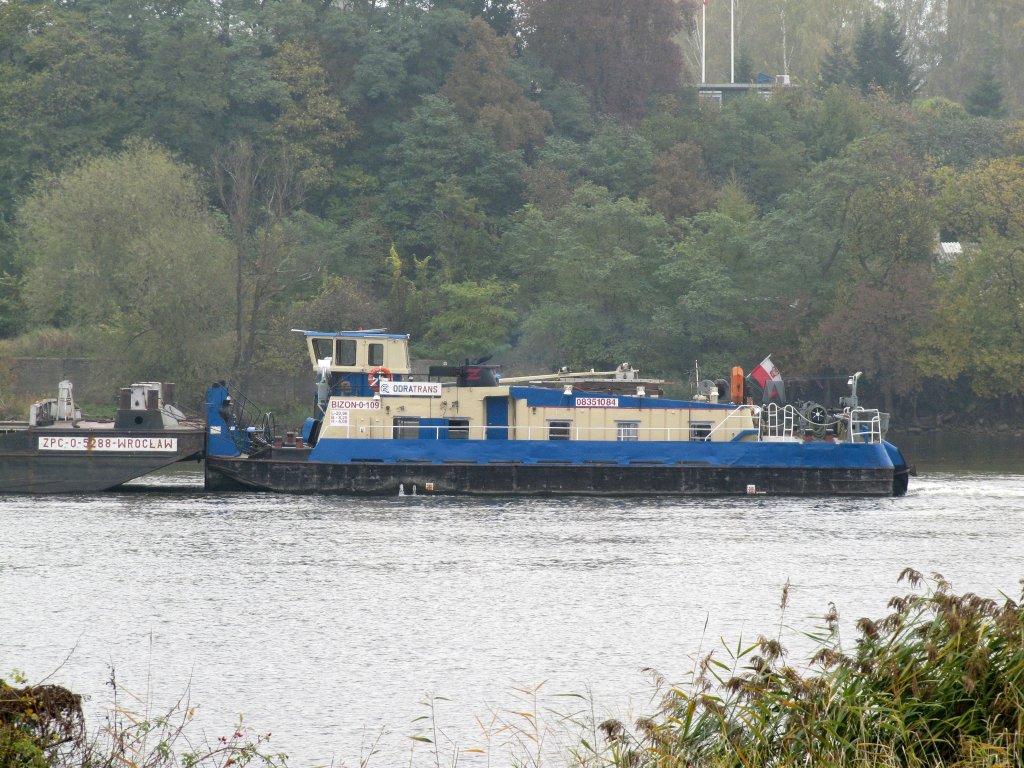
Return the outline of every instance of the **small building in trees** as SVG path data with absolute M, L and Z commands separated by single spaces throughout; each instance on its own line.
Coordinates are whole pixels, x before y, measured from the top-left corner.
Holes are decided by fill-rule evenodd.
M 766 99 L 771 98 L 772 94 L 780 89 L 794 87 L 788 75 L 778 75 L 772 76 L 760 74 L 755 82 L 733 83 L 701 83 L 697 85 L 698 99 L 702 105 L 713 105 L 719 107 L 735 99 L 744 97 L 750 94 L 757 94 Z

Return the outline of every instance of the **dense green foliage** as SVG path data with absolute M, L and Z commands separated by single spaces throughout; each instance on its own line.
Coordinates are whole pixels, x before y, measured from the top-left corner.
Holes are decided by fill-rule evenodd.
M 49 325 L 74 339 L 78 353 L 107 359 L 112 376 L 172 377 L 185 384 L 302 364 L 287 349 L 287 327 L 386 326 L 411 333 L 423 358 L 492 356 L 509 366 L 610 365 L 626 360 L 684 382 L 695 360 L 715 376 L 771 352 L 786 376 L 842 376 L 864 369 L 868 388 L 898 409 L 954 382 L 963 398 L 1020 395 L 1022 292 L 1016 276 L 1024 241 L 1024 130 L 1011 119 L 1023 98 L 1005 75 L 1022 48 L 1005 31 L 984 62 L 959 59 L 946 32 L 976 41 L 993 18 L 1012 28 L 1016 5 L 1000 0 L 973 18 L 951 8 L 940 21 L 912 4 L 773 0 L 758 26 L 739 18 L 743 73 L 789 71 L 802 86 L 702 107 L 693 86 L 693 33 L 702 3 L 661 0 L 476 0 L 311 2 L 307 0 L 170 2 L 13 0 L 0 6 L 0 335 L 8 355 Z M 969 243 L 960 259 L 940 263 L 935 257 L 938 239 Z M 723 4 L 709 4 L 709 25 L 720 24 Z

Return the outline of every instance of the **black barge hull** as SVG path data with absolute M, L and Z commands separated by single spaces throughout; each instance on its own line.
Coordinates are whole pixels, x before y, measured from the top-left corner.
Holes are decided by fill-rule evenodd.
M 254 490 L 306 494 L 395 495 L 400 493 L 495 496 L 540 495 L 642 496 L 647 495 L 686 496 L 758 495 L 815 496 L 891 496 L 906 493 L 906 468 L 894 468 L 721 467 L 688 465 L 518 464 L 392 464 L 380 462 L 323 463 L 307 461 L 309 449 L 286 449 L 269 458 L 208 458 L 206 462 L 206 487 L 213 490 Z
M 45 428 L 40 430 L 32 429 L 0 434 L 0 494 L 17 494 L 93 493 L 108 490 L 179 461 L 203 458 L 205 435 L 202 429 L 146 432 L 134 431 L 107 431 L 92 433 L 71 429 L 61 432 Z M 133 450 L 129 449 L 112 452 L 100 449 L 72 450 L 50 450 L 40 447 L 40 438 L 81 440 L 91 438 L 107 441 L 135 441 L 126 443 L 146 445 L 147 440 L 175 440 L 174 451 Z

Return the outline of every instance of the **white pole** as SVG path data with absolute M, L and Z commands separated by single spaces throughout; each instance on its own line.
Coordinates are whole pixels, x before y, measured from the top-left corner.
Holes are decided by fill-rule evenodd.
M 702 21 L 701 44 L 701 80 L 702 84 L 706 82 L 706 10 L 707 4 L 706 1 L 702 4 Z
M 735 0 L 731 0 L 730 5 L 730 53 L 731 67 L 730 82 L 735 84 L 735 23 L 734 19 L 735 15 Z

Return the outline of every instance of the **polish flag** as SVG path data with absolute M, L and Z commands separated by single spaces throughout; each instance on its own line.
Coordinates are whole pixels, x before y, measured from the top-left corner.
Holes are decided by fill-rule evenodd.
M 785 402 L 784 384 L 780 373 L 776 367 L 772 362 L 769 355 L 756 367 L 751 371 L 750 375 L 759 385 L 762 389 L 766 400 L 776 395 L 781 402 Z

